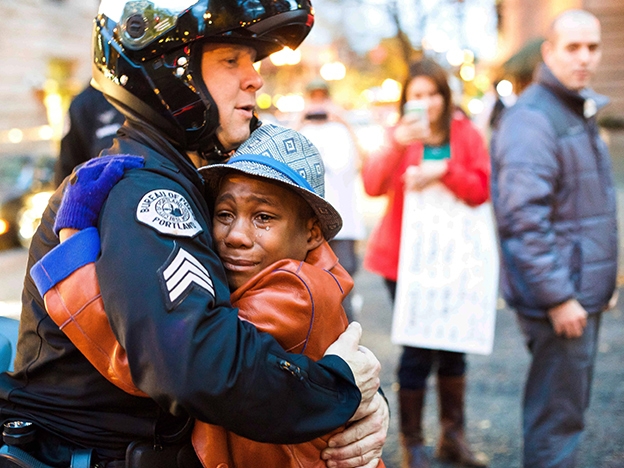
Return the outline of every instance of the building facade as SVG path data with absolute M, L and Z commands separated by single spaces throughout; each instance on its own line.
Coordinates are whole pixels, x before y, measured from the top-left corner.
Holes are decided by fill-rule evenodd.
M 503 59 L 510 56 L 530 40 L 539 37 L 544 37 L 553 18 L 562 11 L 573 8 L 584 9 L 596 15 L 602 24 L 603 55 L 602 61 L 592 85 L 595 90 L 610 97 L 612 101 L 610 105 L 604 112 L 603 116 L 611 116 L 624 121 L 624 1 L 620 0 L 502 0 L 501 23 L 501 47 Z
M 1 0 L 0 5 L 0 19 L 2 26 L 0 37 L 0 68 L 3 72 L 0 81 L 0 100 L 2 107 L 0 114 L 0 153 L 32 151 L 55 151 L 58 139 L 62 133 L 63 118 L 72 95 L 88 84 L 91 73 L 90 62 L 92 25 L 99 1 L 95 0 Z
M 91 41 L 92 23 L 100 0 L 0 0 L 0 13 L 3 29 L 0 39 L 0 66 L 3 72 L 0 82 L 0 153 L 32 150 L 54 152 L 63 131 L 64 116 L 71 97 L 88 84 L 91 74 Z M 624 0 L 500 0 L 500 37 L 501 63 L 532 39 L 545 35 L 552 18 L 565 9 L 582 8 L 592 12 L 600 19 L 603 27 L 603 60 L 594 83 L 595 90 L 611 97 L 612 103 L 602 114 L 624 120 Z

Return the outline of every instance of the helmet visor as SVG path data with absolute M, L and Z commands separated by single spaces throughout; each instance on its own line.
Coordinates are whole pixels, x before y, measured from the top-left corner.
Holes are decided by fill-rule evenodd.
M 152 2 L 120 0 L 103 0 L 100 5 L 98 15 L 104 15 L 109 19 L 117 23 L 121 30 L 121 39 L 124 46 L 134 50 L 141 49 L 154 40 L 168 32 L 176 26 L 179 16 L 195 4 L 198 0 L 156 0 Z M 145 8 L 147 3 L 149 7 Z
M 116 23 L 119 29 L 119 38 L 124 46 L 133 51 L 143 50 L 157 39 L 159 43 L 186 43 L 201 39 L 208 39 L 234 34 L 233 38 L 239 36 L 239 32 L 250 31 L 242 37 L 275 40 L 287 45 L 296 47 L 306 34 L 311 26 L 312 9 L 309 0 L 139 0 L 101 0 L 99 14 Z M 305 33 L 291 34 L 283 27 L 301 23 L 306 24 Z M 276 29 L 284 29 L 286 34 L 274 34 Z M 160 48 L 152 46 L 155 53 Z
M 138 5 L 145 2 L 122 0 L 102 0 L 99 9 L 98 14 L 104 14 L 110 19 L 116 22 L 119 22 L 125 9 L 126 5 L 132 6 L 133 3 Z M 197 0 L 156 0 L 152 2 L 151 1 L 153 10 L 166 10 L 172 15 L 176 16 L 198 2 Z

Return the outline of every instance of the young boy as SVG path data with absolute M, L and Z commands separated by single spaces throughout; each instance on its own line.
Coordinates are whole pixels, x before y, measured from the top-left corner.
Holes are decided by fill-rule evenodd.
M 274 336 L 285 350 L 320 360 L 327 348 L 348 325 L 341 303 L 354 285 L 326 242 L 340 230 L 342 222 L 336 210 L 322 198 L 324 191 L 324 171 L 319 152 L 306 138 L 292 130 L 272 125 L 264 125 L 254 132 L 227 163 L 205 167 L 199 170 L 205 179 L 209 196 L 214 203 L 213 232 L 214 244 L 224 266 L 232 292 L 231 301 L 239 310 L 239 316 Z M 61 240 L 68 238 L 33 267 L 33 276 L 45 300 L 48 313 L 76 346 L 107 379 L 130 394 L 144 395 L 132 382 L 124 350 L 115 339 L 98 296 L 99 290 L 89 289 L 79 299 L 75 296 L 87 286 L 98 287 L 94 264 L 98 249 L 84 247 L 100 243 L 95 228 L 87 228 L 70 237 L 76 230 L 95 224 L 106 194 L 127 168 L 139 165 L 133 158 L 122 157 L 109 161 L 102 161 L 88 191 L 81 186 L 81 167 L 72 185 L 68 185 L 55 227 Z M 251 441 L 219 427 L 197 421 L 193 431 L 193 445 L 204 467 L 326 467 L 320 455 L 328 436 L 297 445 L 273 445 Z M 198 281 L 210 281 L 200 264 L 191 266 Z M 72 259 L 77 250 L 96 252 L 88 258 L 74 263 Z M 88 222 L 81 215 L 90 202 Z M 167 280 L 176 281 L 176 272 L 172 271 Z M 289 371 L 289 363 L 283 362 L 280 366 Z

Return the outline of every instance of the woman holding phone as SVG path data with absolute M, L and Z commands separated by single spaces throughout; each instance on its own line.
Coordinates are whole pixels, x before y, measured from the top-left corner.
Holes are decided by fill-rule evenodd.
M 378 153 L 368 158 L 363 165 L 362 174 L 365 190 L 371 196 L 388 195 L 388 203 L 385 215 L 370 237 L 364 261 L 365 268 L 383 277 L 394 301 L 396 291 L 402 218 L 405 191 L 419 191 L 435 182 L 441 182 L 459 199 L 472 207 L 485 202 L 489 199 L 489 156 L 482 136 L 466 115 L 454 106 L 446 72 L 433 60 L 425 59 L 411 65 L 401 98 L 401 116 L 396 126 L 388 129 L 386 146 Z M 398 369 L 401 438 L 404 451 L 404 467 L 417 468 L 430 467 L 424 444 L 422 417 L 428 376 L 436 365 L 441 427 L 441 435 L 436 452 L 437 458 L 474 467 L 487 467 L 487 457 L 473 452 L 467 443 L 464 432 L 464 407 L 466 364 L 464 353 L 404 346 Z

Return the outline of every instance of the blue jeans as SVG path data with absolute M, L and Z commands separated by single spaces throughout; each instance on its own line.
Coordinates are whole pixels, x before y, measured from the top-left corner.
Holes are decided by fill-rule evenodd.
M 601 314 L 593 314 L 588 317 L 586 327 L 582 336 L 576 339 L 567 339 L 556 335 L 550 321 L 543 319 L 535 319 L 524 317 L 518 314 L 518 320 L 532 358 L 525 386 L 523 408 L 524 468 L 573 468 L 576 463 L 576 455 L 584 426 L 584 414 L 589 405 L 591 386 L 596 356 Z

